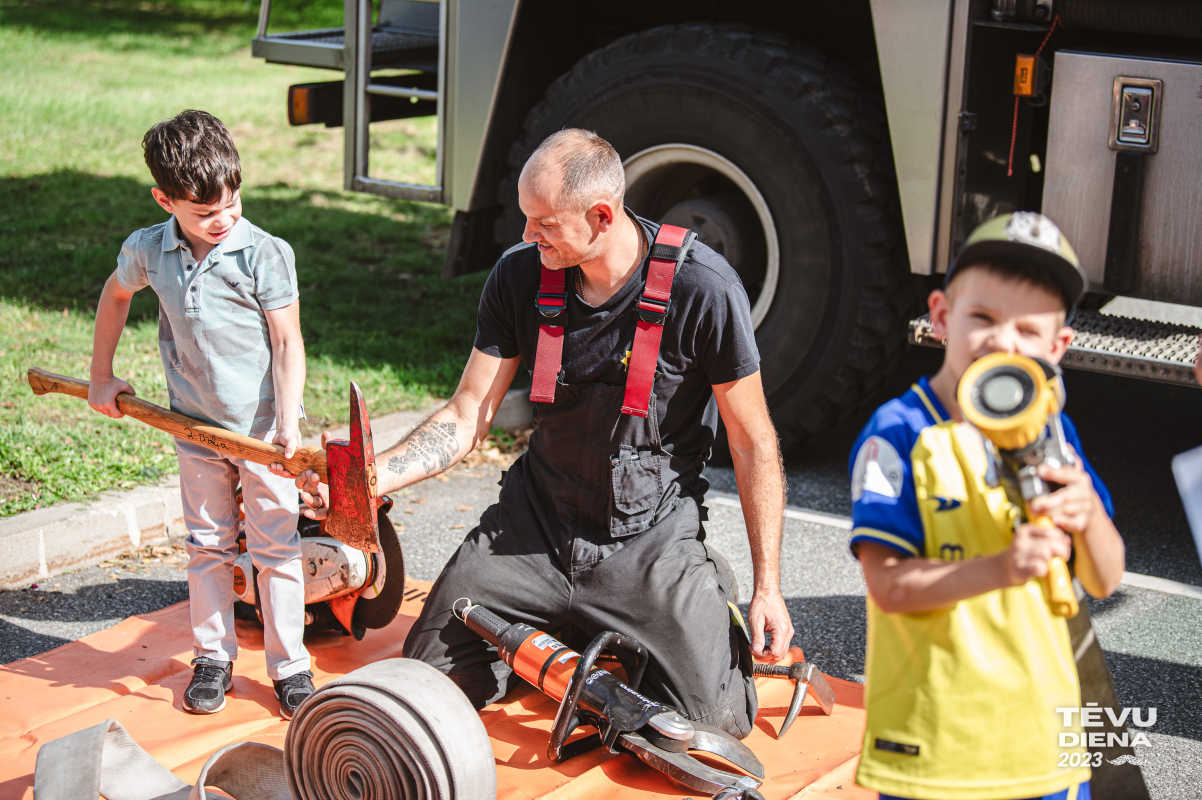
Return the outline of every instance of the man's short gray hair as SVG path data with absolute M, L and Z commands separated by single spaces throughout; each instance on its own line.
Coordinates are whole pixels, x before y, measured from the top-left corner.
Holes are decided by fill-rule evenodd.
M 563 180 L 560 202 L 571 209 L 582 211 L 603 200 L 612 200 L 622 204 L 625 188 L 625 177 L 621 159 L 613 147 L 595 132 L 571 128 L 554 133 L 541 143 L 527 162 L 528 166 L 544 160 L 559 167 L 562 172 Z

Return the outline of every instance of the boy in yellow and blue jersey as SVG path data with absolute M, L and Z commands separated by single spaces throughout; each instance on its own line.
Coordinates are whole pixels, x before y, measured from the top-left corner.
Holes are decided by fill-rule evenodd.
M 1066 620 L 1051 613 L 1043 580 L 1051 557 L 1072 558 L 1075 573 L 1089 594 L 1104 598 L 1116 589 L 1124 568 L 1123 542 L 1112 522 L 1109 492 L 1086 460 L 1073 424 L 1062 416 L 1066 437 L 1078 456 L 1075 464 L 1059 468 L 1040 466 L 1040 478 L 1064 487 L 1031 502 L 1031 513 L 1049 516 L 1056 528 L 1027 524 L 1000 484 L 995 453 L 976 429 L 964 422 L 955 397 L 960 378 L 975 359 L 999 350 L 1059 363 L 1074 332 L 1065 325 L 1067 311 L 1083 296 L 1086 283 L 1075 254 L 1056 226 L 1041 214 L 1018 212 L 991 220 L 972 233 L 941 288 L 929 297 L 933 334 L 945 342 L 944 363 L 936 375 L 878 409 L 855 443 L 851 459 L 853 514 L 852 548 L 861 564 L 869 592 L 866 690 L 867 728 L 856 782 L 880 792 L 882 800 L 1015 800 L 1022 798 L 1088 800 L 1090 771 L 1078 749 L 1059 747 L 1064 716 L 1055 709 L 1080 707 L 1080 691 Z

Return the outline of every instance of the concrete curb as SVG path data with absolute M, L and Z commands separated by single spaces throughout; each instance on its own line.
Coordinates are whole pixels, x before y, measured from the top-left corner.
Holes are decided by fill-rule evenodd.
M 23 513 L 0 520 L 0 589 L 19 588 L 65 571 L 95 564 L 105 559 L 150 545 L 185 538 L 178 475 L 173 475 L 156 486 L 143 486 L 122 492 L 105 492 L 96 500 L 86 503 L 66 503 Z M 395 443 L 439 406 L 421 410 L 396 412 L 372 421 L 374 443 L 380 451 Z M 494 426 L 507 430 L 519 429 L 530 425 L 533 410 L 525 388 L 508 392 L 494 420 Z M 335 438 L 346 437 L 349 430 L 344 428 L 331 431 Z M 320 437 L 310 437 L 304 444 L 317 444 Z
M 104 559 L 148 545 L 186 536 L 183 524 L 178 479 L 176 474 L 156 486 L 144 486 L 123 492 L 104 492 L 98 500 L 83 504 L 77 503 L 63 504 L 27 512 L 0 521 L 0 588 L 14 588 L 78 567 L 97 563 Z

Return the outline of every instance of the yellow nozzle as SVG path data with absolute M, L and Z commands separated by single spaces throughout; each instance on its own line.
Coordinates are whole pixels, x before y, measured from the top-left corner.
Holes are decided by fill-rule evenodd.
M 998 352 L 978 359 L 966 371 L 960 381 L 957 396 L 963 416 L 1001 449 L 1010 450 L 1020 449 L 1037 440 L 1047 423 L 1049 415 L 1058 412 L 1062 405 L 1062 395 L 1037 361 L 1023 356 Z

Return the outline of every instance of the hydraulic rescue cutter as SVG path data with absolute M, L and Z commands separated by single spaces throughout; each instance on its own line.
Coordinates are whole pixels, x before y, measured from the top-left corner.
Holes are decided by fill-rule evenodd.
M 293 475 L 311 468 L 330 489 L 330 505 L 326 518 L 320 524 L 302 517 L 299 527 L 305 574 L 305 605 L 325 602 L 340 624 L 359 640 L 367 629 L 380 629 L 391 623 L 399 611 L 404 591 L 404 562 L 399 538 L 387 515 L 391 499 L 377 494 L 374 448 L 365 401 L 356 383 L 350 382 L 350 440 L 329 440 L 324 451 L 317 447 L 301 447 L 287 460 L 282 447 L 185 416 L 123 392 L 117 396 L 117 405 L 123 413 L 177 437 L 201 444 L 227 456 L 261 464 L 281 463 Z M 26 375 L 34 394 L 61 393 L 87 400 L 90 382 L 31 368 Z M 249 555 L 243 553 L 235 563 L 235 593 L 240 601 L 257 605 L 255 571 Z
M 486 608 L 462 599 L 456 603 L 455 613 L 474 632 L 496 647 L 501 660 L 529 683 L 560 702 L 548 746 L 549 759 L 557 763 L 604 744 L 613 754 L 622 749 L 679 783 L 722 800 L 763 800 L 758 790 L 765 773 L 761 762 L 747 746 L 719 728 L 686 719 L 678 710 L 644 697 L 637 691 L 649 659 L 648 649 L 630 637 L 607 631 L 595 638 L 581 655 L 548 634 L 523 623 L 510 624 Z M 610 672 L 594 664 L 606 648 L 623 651 L 634 663 L 629 686 Z M 737 774 L 715 768 L 690 755 L 691 750 L 718 756 L 749 774 Z M 568 737 L 583 723 L 596 728 L 598 733 L 567 744 Z

